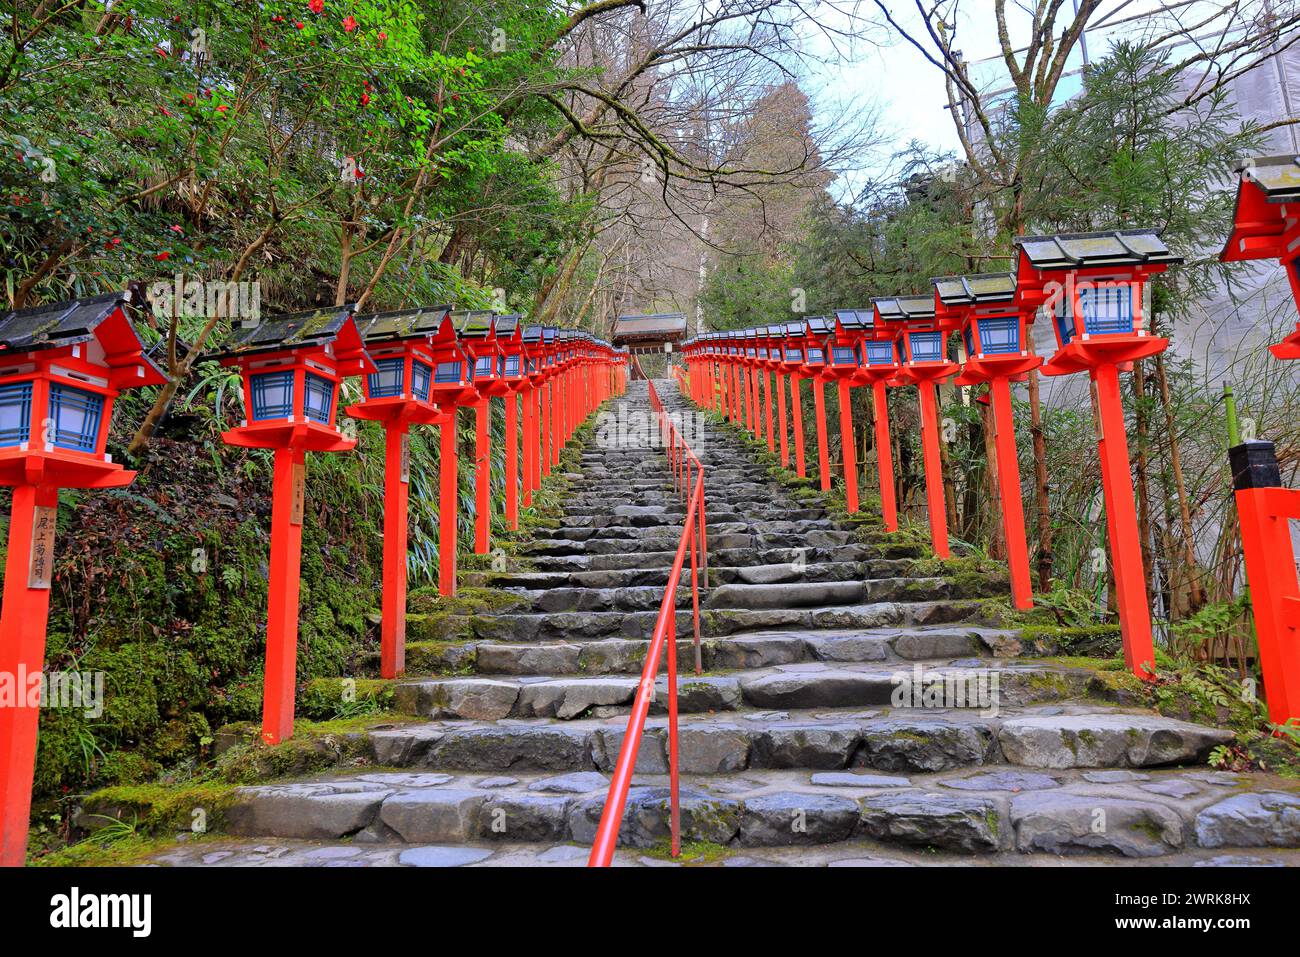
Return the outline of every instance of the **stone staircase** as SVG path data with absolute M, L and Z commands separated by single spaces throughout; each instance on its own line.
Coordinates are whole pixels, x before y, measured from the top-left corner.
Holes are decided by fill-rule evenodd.
M 1137 858 L 1199 864 L 1299 862 L 1300 796 L 1288 781 L 1212 771 L 1205 759 L 1232 734 L 1106 701 L 1120 700 L 1093 670 L 1025 658 L 1017 632 L 990 626 L 981 597 L 948 577 L 912 577 L 920 546 L 870 525 L 834 521 L 817 496 L 796 496 L 770 476 L 731 427 L 709 422 L 695 441 L 706 472 L 711 588 L 703 593 L 703 675 L 695 677 L 689 589 L 678 593 L 683 830 L 687 842 L 708 842 L 702 858 L 721 864 L 923 864 L 971 860 L 1009 864 Z M 505 589 L 516 599 L 505 614 L 475 618 L 456 676 L 409 677 L 396 686 L 396 707 L 413 721 L 370 729 L 364 765 L 311 778 L 241 789 L 225 820 L 230 840 L 176 847 L 155 860 L 180 864 L 582 864 L 594 835 L 684 516 L 660 450 L 593 443 L 583 450 L 561 522 L 525 545 L 518 569 L 466 575 L 467 584 Z M 662 675 L 621 832 L 618 864 L 660 864 L 669 826 L 663 679 Z M 669 411 L 687 409 L 674 384 L 656 385 Z M 626 402 L 648 412 L 645 383 L 632 383 Z

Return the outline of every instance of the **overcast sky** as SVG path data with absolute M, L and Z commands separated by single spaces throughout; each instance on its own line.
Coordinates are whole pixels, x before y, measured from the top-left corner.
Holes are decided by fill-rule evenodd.
M 836 116 L 846 104 L 856 110 L 877 109 L 887 146 L 867 164 L 871 170 L 880 169 L 889 156 L 915 139 L 940 149 L 959 150 L 959 145 L 947 106 L 942 73 L 912 45 L 891 32 L 865 35 L 850 48 L 840 44 L 838 52 L 845 60 L 814 71 L 805 78 L 804 86 L 817 104 L 820 117 Z M 1191 23 L 1211 5 L 1211 0 L 1110 0 L 1102 5 L 1087 39 L 1090 60 L 1104 56 L 1114 38 L 1168 28 L 1171 15 Z M 991 0 L 966 0 L 961 8 L 956 45 L 973 65 L 973 74 L 982 88 L 1004 88 L 1007 82 L 998 44 Z M 884 0 L 898 22 L 920 39 L 924 29 L 913 0 Z M 1012 4 L 1009 25 L 1014 43 L 1026 42 L 1028 17 Z M 807 42 L 810 52 L 830 59 L 835 50 L 823 35 L 810 34 Z M 1078 78 L 1074 77 L 1063 83 L 1061 93 L 1067 98 L 1078 89 Z M 1068 70 L 1077 71 L 1082 61 L 1081 51 L 1074 52 Z M 860 9 L 879 18 L 878 8 L 869 0 Z M 1074 0 L 1066 0 L 1067 13 Z M 1263 0 L 1246 0 L 1246 6 Z M 1174 12 L 1159 13 L 1164 7 Z

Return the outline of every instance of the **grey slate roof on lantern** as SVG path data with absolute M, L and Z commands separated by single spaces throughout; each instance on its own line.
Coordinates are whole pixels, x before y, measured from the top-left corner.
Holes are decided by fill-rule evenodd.
M 806 328 L 804 322 L 792 322 L 784 324 L 784 335 L 788 337 L 799 336 L 803 336 L 806 332 Z
M 777 324 L 766 326 L 766 335 L 770 338 L 782 338 L 785 334 L 785 325 Z
M 1260 157 L 1244 160 L 1236 167 L 1236 171 L 1241 174 L 1243 179 L 1251 181 L 1263 191 L 1270 202 L 1283 203 L 1300 200 L 1300 157 L 1290 154 Z
M 6 313 L 0 318 L 0 349 L 7 351 L 28 351 L 79 344 L 93 338 L 95 328 L 120 308 L 125 309 L 131 301 L 128 292 L 115 292 L 91 298 L 43 305 Z
M 490 310 L 452 312 L 452 320 L 458 335 L 463 338 L 487 338 L 493 331 L 495 313 Z
M 508 315 L 498 316 L 495 321 L 496 334 L 498 338 L 508 338 L 513 336 L 519 328 L 521 317 L 517 314 L 510 314 Z
M 214 355 L 219 358 L 224 358 L 305 346 L 323 346 L 335 340 L 340 331 L 353 316 L 354 304 L 349 304 L 339 307 L 330 307 L 271 317 L 250 328 L 236 328 Z
M 542 326 L 542 341 L 547 344 L 554 343 L 557 339 L 559 331 L 559 327 L 555 326 Z
M 827 317 L 823 316 L 814 316 L 805 318 L 805 323 L 808 334 L 815 335 L 826 335 L 833 331 L 833 325 Z
M 872 301 L 882 320 L 889 322 L 932 319 L 935 315 L 934 295 L 912 295 L 908 296 L 874 298 Z
M 524 328 L 523 333 L 523 342 L 530 344 L 535 344 L 542 341 L 543 327 L 539 325 L 529 325 Z
M 1014 243 L 1022 249 L 1034 267 L 1047 270 L 1088 268 L 1153 264 L 1174 264 L 1182 262 L 1182 258 L 1173 253 L 1161 239 L 1157 229 L 1134 229 L 1089 233 L 1015 238 Z
M 947 306 L 1012 302 L 1016 296 L 1017 280 L 1013 273 L 994 273 L 963 276 L 937 277 L 932 280 L 940 300 Z
M 437 333 L 444 320 L 452 311 L 450 304 L 413 309 L 391 311 L 357 316 L 356 321 L 363 340 L 368 343 L 426 337 Z
M 623 315 L 616 318 L 613 329 L 612 338 L 615 343 L 651 341 L 656 342 L 677 342 L 684 338 L 687 332 L 687 317 L 682 313 L 669 313 L 671 314 Z
M 869 310 L 835 310 L 835 317 L 845 329 L 868 330 L 874 327 L 874 313 Z

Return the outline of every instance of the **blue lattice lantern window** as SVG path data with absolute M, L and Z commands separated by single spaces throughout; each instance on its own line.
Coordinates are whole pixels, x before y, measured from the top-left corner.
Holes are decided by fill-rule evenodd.
M 866 367 L 877 369 L 894 369 L 897 365 L 894 350 L 894 342 L 881 340 L 870 340 L 863 343 Z
M 304 376 L 304 414 L 306 418 L 327 425 L 332 423 L 335 407 L 335 382 L 330 378 L 307 371 Z
M 251 417 L 253 421 L 273 419 L 285 419 L 293 416 L 294 404 L 294 372 L 290 369 L 283 371 L 256 373 L 249 376 L 251 395 Z
M 0 447 L 23 446 L 30 440 L 31 412 L 33 391 L 31 380 L 0 384 Z
M 978 341 L 978 349 L 972 353 L 968 343 L 967 350 L 968 354 L 988 355 L 1018 355 L 1023 351 L 1020 318 L 1018 314 L 1011 315 L 975 317 L 972 323 L 976 330 Z
M 900 337 L 900 345 L 906 345 L 905 362 L 913 363 L 946 361 L 944 350 L 944 334 L 938 330 L 905 330 Z
M 105 400 L 104 395 L 55 381 L 50 384 L 49 440 L 57 447 L 83 452 L 94 452 L 98 445 L 98 440 Z
M 405 391 L 405 370 L 407 362 L 404 355 L 391 358 L 376 358 L 375 363 L 377 371 L 367 376 L 367 397 L 372 399 L 401 396 Z

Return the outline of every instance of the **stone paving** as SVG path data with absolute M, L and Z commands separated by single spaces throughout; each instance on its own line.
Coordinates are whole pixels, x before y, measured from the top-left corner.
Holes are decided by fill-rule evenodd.
M 698 449 L 706 471 L 712 589 L 705 591 L 704 676 L 694 677 L 689 591 L 678 596 L 683 832 L 703 866 L 872 866 L 1158 862 L 1167 864 L 1290 866 L 1300 845 L 1300 784 L 1265 775 L 1229 775 L 1206 767 L 1207 757 L 1232 733 L 1100 701 L 1091 670 L 1030 659 L 1017 633 L 989 625 L 979 599 L 945 578 L 908 576 L 919 547 L 836 524 L 821 505 L 795 498 L 768 476 L 730 428 L 707 425 Z M 370 760 L 349 771 L 243 789 L 225 824 L 230 834 L 159 853 L 157 864 L 204 866 L 575 866 L 583 864 L 600 815 L 683 516 L 659 450 L 594 444 L 584 449 L 563 519 L 525 547 L 525 567 L 465 576 L 470 583 L 505 589 L 517 600 L 505 613 L 461 623 L 457 677 L 411 677 L 398 687 L 397 708 L 418 721 L 368 731 Z M 620 834 L 619 865 L 661 867 L 669 827 L 663 675 Z M 644 384 L 632 384 L 627 400 L 635 412 L 648 409 Z M 674 385 L 657 386 L 669 410 L 685 407 Z

